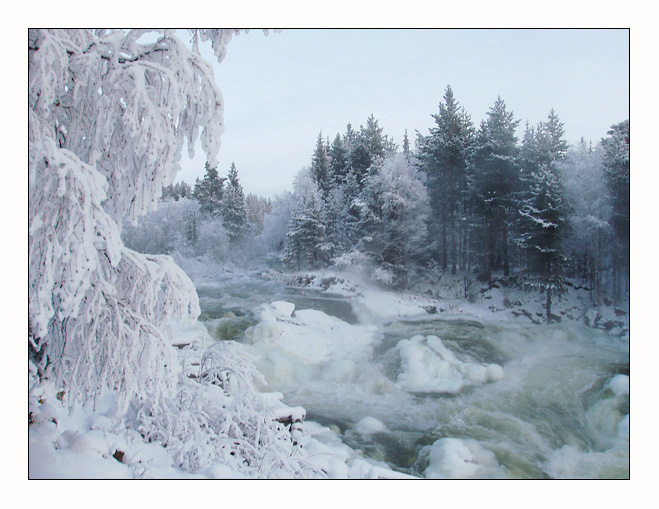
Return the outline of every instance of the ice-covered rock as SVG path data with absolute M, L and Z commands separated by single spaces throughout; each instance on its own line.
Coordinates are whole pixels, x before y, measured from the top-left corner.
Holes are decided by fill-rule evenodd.
M 427 478 L 438 479 L 470 479 L 501 478 L 505 476 L 505 472 L 499 464 L 494 453 L 484 448 L 480 443 L 472 439 L 444 438 L 438 440 L 430 447 L 429 456 L 429 464 L 424 473 Z
M 617 396 L 629 394 L 629 376 L 622 374 L 615 375 L 609 382 L 608 386 Z
M 444 345 L 440 338 L 433 336 L 426 337 L 418 335 L 408 340 L 399 341 L 397 346 L 401 359 L 401 372 L 398 377 L 398 384 L 405 390 L 412 392 L 458 393 L 467 385 L 493 382 L 503 378 L 504 372 L 502 367 L 496 364 L 487 364 L 464 362 L 458 359 L 453 352 Z
M 375 433 L 384 432 L 388 431 L 386 425 L 377 419 L 373 417 L 368 416 L 363 418 L 354 425 L 353 430 L 362 435 L 367 435 Z

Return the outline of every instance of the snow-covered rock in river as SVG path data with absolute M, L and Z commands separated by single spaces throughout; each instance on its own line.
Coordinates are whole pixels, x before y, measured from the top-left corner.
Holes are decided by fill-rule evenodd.
M 406 340 L 401 340 L 397 345 L 401 358 L 401 372 L 398 378 L 398 385 L 405 390 L 413 392 L 459 393 L 466 385 L 481 384 L 500 380 L 504 375 L 503 368 L 496 364 L 483 364 L 460 361 L 453 352 L 444 346 L 440 338 L 436 336 L 425 336 L 418 335 Z

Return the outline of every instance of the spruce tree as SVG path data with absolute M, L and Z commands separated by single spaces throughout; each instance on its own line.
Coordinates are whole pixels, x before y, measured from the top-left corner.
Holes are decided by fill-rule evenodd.
M 405 159 L 409 162 L 407 163 L 411 162 L 410 147 L 407 129 L 405 129 L 403 140 L 403 152 Z
M 323 143 L 322 132 L 320 132 L 317 139 L 316 149 L 315 150 L 312 158 L 311 169 L 311 177 L 325 196 L 328 192 L 331 184 L 330 179 L 330 168 L 326 145 Z
M 219 177 L 217 167 L 212 167 L 208 161 L 205 164 L 205 174 L 203 180 L 197 179 L 193 193 L 194 198 L 199 202 L 202 213 L 208 216 L 215 216 L 220 214 L 224 189 L 224 183 L 226 179 Z
M 319 268 L 327 262 L 324 252 L 324 241 L 325 227 L 322 216 L 322 203 L 317 194 L 311 192 L 310 196 L 305 196 L 294 212 L 289 224 L 285 249 L 286 255 L 286 261 L 289 266 L 297 270 Z
M 371 161 L 373 161 L 384 158 L 386 151 L 385 137 L 382 136 L 383 128 L 378 125 L 377 120 L 372 113 L 367 120 L 366 127 L 360 127 L 360 137 L 364 146 L 369 154 Z
M 369 168 L 370 170 L 373 161 L 365 145 L 359 141 L 358 141 L 348 156 L 349 173 L 352 174 L 360 190 L 363 188 L 364 182 L 369 173 Z
M 335 185 L 344 182 L 348 172 L 348 152 L 345 147 L 340 134 L 337 134 L 329 150 L 329 164 L 333 182 Z
M 234 243 L 239 241 L 246 235 L 247 229 L 247 211 L 245 201 L 244 191 L 238 179 L 238 173 L 234 163 L 232 161 L 228 175 L 227 187 L 224 193 L 224 197 L 221 210 L 224 226 L 231 242 Z
M 189 211 L 185 219 L 185 229 L 186 239 L 190 247 L 194 247 L 197 242 L 198 238 L 198 232 L 197 215 L 195 211 Z

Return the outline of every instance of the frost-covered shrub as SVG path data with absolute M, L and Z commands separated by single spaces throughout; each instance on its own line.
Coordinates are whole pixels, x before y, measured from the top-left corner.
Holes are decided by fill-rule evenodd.
M 146 440 L 166 445 L 177 467 L 192 472 L 197 472 L 219 463 L 250 477 L 265 478 L 318 477 L 322 474 L 305 459 L 305 453 L 294 442 L 291 429 L 279 419 L 283 411 L 291 410 L 280 402 L 281 394 L 257 393 L 253 382 L 262 378 L 241 344 L 228 341 L 213 345 L 203 355 L 198 373 L 193 380 L 181 374 L 176 389 L 176 398 L 136 406 L 128 413 L 129 421 Z
M 183 251 L 190 250 L 192 246 L 189 238 L 189 230 L 191 226 L 191 221 L 196 219 L 199 214 L 199 204 L 193 199 L 182 198 L 176 201 L 172 200 L 161 201 L 155 210 L 148 213 L 135 225 L 129 222 L 123 225 L 122 238 L 126 246 L 141 253 L 160 254 L 170 254 L 176 250 Z
M 229 254 L 229 237 L 222 223 L 222 218 L 205 219 L 197 225 L 197 241 L 194 247 L 194 252 L 196 256 L 205 257 L 214 262 L 220 262 L 226 260 Z
M 332 259 L 332 264 L 343 270 L 347 270 L 349 269 L 357 271 L 359 273 L 363 272 L 370 264 L 369 256 L 356 249 L 354 249 L 348 252 L 340 254 Z

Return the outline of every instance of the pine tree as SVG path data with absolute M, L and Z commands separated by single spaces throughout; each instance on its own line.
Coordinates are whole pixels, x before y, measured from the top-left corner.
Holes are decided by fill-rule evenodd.
M 208 161 L 205 164 L 205 175 L 201 182 L 198 178 L 195 184 L 193 195 L 200 205 L 202 213 L 208 216 L 215 216 L 220 214 L 224 190 L 224 183 L 226 179 L 220 177 L 216 166 L 212 167 Z
M 628 119 L 618 124 L 613 125 L 606 138 L 601 141 L 604 148 L 604 168 L 609 194 L 613 208 L 612 224 L 616 240 L 613 265 L 614 275 L 614 297 L 617 302 L 621 301 L 623 290 L 628 290 L 629 284 L 630 252 L 630 123 Z
M 190 211 L 186 217 L 186 239 L 190 246 L 194 247 L 197 242 L 198 238 L 198 232 L 197 215 L 195 211 Z
M 163 187 L 162 196 L 161 200 L 166 200 L 171 199 L 177 202 L 179 199 L 192 198 L 192 190 L 189 184 L 185 182 L 179 182 L 169 186 Z
M 420 169 L 425 172 L 428 178 L 428 186 L 433 214 L 431 225 L 434 229 L 439 228 L 439 232 L 433 232 L 438 235 L 441 254 L 441 267 L 446 270 L 450 259 L 452 266 L 452 274 L 456 272 L 460 247 L 464 242 L 464 232 L 461 227 L 464 222 L 464 201 L 467 191 L 467 159 L 473 136 L 473 128 L 470 118 L 455 99 L 451 87 L 447 86 L 444 98 L 445 104 L 439 104 L 439 113 L 433 116 L 437 127 L 431 128 L 428 138 L 422 139 L 418 158 Z
M 362 189 L 366 178 L 368 175 L 373 161 L 367 149 L 364 144 L 358 141 L 348 156 L 349 173 L 353 176 L 360 189 Z
M 506 110 L 505 103 L 499 96 L 488 113 L 488 119 L 482 122 L 476 139 L 472 162 L 472 196 L 475 202 L 475 212 L 480 216 L 479 241 L 482 246 L 482 270 L 487 274 L 497 268 L 503 268 L 505 277 L 509 275 L 510 268 L 509 245 L 509 232 L 511 225 L 511 216 L 516 207 L 515 198 L 519 183 L 519 173 L 517 159 L 517 140 L 515 133 L 519 121 L 514 119 L 513 113 Z
M 245 198 L 245 203 L 247 211 L 247 219 L 251 229 L 255 235 L 259 235 L 263 231 L 264 225 L 264 217 L 272 211 L 272 204 L 270 200 L 250 193 Z
M 518 243 L 527 254 L 534 272 L 540 275 L 540 287 L 546 294 L 546 318 L 549 323 L 551 316 L 551 296 L 562 291 L 562 276 L 561 271 L 564 258 L 561 244 L 565 234 L 565 212 L 562 173 L 556 165 L 565 159 L 567 145 L 563 139 L 563 129 L 554 110 L 550 111 L 547 122 L 539 124 L 536 130 L 527 129 L 524 139 L 524 152 L 528 166 L 524 167 L 525 180 L 528 186 L 519 211 L 521 217 Z
M 238 173 L 234 163 L 232 162 L 228 174 L 227 183 L 227 187 L 224 193 L 224 198 L 221 207 L 221 212 L 224 226 L 231 242 L 235 243 L 244 238 L 247 232 L 247 212 L 243 188 L 239 182 L 238 177 Z
M 355 218 L 350 212 L 352 201 L 349 197 L 350 187 L 348 181 L 332 188 L 325 201 L 324 218 L 324 222 L 326 226 L 325 237 L 325 241 L 326 251 L 330 260 L 336 256 L 345 252 L 351 248 L 355 238 L 356 224 Z

